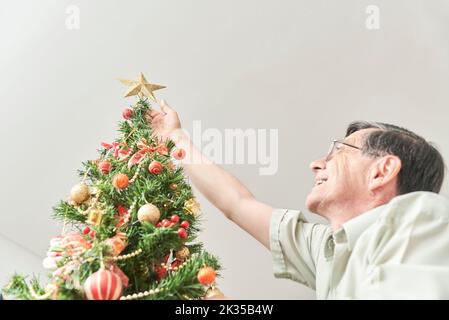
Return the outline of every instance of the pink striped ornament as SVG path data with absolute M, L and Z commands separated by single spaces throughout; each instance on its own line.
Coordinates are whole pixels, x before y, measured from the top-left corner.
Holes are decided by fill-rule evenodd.
M 101 269 L 88 277 L 84 284 L 84 288 L 85 296 L 88 300 L 118 300 L 121 296 L 123 287 L 122 282 L 119 276 L 112 272 L 107 270 Z

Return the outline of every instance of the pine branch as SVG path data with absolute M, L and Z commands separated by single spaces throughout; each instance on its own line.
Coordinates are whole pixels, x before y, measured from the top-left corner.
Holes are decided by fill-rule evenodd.
M 192 256 L 186 263 L 184 267 L 172 273 L 158 284 L 153 286 L 152 290 L 157 288 L 162 289 L 158 294 L 147 297 L 148 300 L 171 299 L 197 299 L 205 295 L 207 287 L 198 282 L 197 276 L 199 269 L 206 265 L 212 267 L 216 270 L 220 269 L 220 266 L 216 257 L 205 252 L 196 256 Z
M 52 217 L 57 220 L 62 221 L 71 222 L 72 224 L 83 223 L 86 221 L 86 216 L 78 212 L 75 208 L 64 201 L 60 201 L 58 205 L 54 207 L 53 208 L 54 213 L 53 213 Z
M 44 289 L 40 286 L 38 278 L 35 275 L 27 284 L 26 277 L 18 274 L 15 274 L 12 278 L 10 282 L 2 290 L 2 292 L 5 297 L 9 297 L 21 300 L 31 300 L 35 299 L 31 293 L 30 286 L 36 294 L 41 295 L 45 293 Z

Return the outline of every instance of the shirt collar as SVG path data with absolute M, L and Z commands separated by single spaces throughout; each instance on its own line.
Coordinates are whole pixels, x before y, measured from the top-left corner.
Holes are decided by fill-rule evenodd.
M 356 242 L 362 233 L 371 225 L 376 221 L 385 205 L 380 206 L 363 213 L 356 217 L 344 223 L 342 227 L 346 235 L 347 240 L 349 249 L 351 251 L 354 247 Z

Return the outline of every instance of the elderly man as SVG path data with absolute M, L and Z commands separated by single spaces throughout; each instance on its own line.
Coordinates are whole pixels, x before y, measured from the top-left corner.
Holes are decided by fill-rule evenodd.
M 315 289 L 318 299 L 395 299 L 412 298 L 449 299 L 449 201 L 438 193 L 442 185 L 445 166 L 441 155 L 435 148 L 418 135 L 400 127 L 379 123 L 355 122 L 350 125 L 343 140 L 334 140 L 327 155 L 311 163 L 310 168 L 316 175 L 315 184 L 306 200 L 306 205 L 309 210 L 326 218 L 330 225 L 306 222 L 300 211 L 274 208 L 257 200 L 237 179 L 203 156 L 192 144 L 187 135 L 183 133 L 177 113 L 161 100 L 161 111 L 153 110 L 148 114 L 148 119 L 158 136 L 163 139 L 170 138 L 181 148 L 185 149 L 190 160 L 183 164 L 185 171 L 199 191 L 228 218 L 252 235 L 272 252 L 275 276 L 279 278 L 288 278 Z

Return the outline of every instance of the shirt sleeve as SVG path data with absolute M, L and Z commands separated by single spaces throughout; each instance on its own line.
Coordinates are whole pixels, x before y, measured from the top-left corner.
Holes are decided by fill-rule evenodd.
M 322 224 L 307 222 L 302 213 L 298 210 L 278 209 L 274 209 L 270 223 L 270 249 L 272 254 L 274 274 L 276 278 L 287 278 L 305 285 L 313 289 L 316 287 L 316 272 L 320 254 L 323 254 L 323 249 L 326 237 L 331 234 L 329 226 Z

